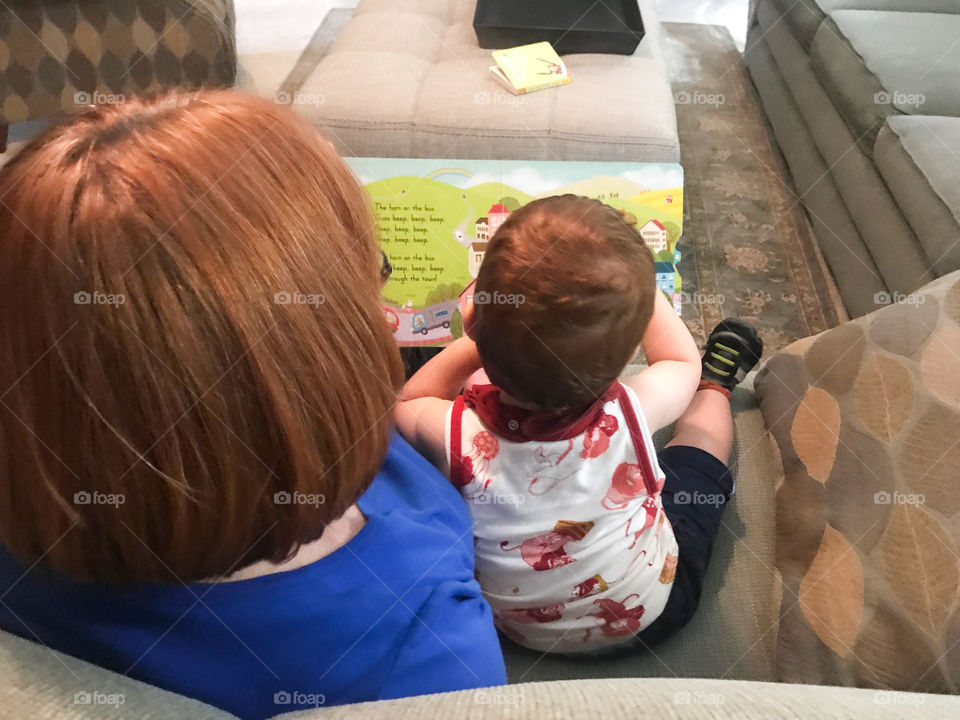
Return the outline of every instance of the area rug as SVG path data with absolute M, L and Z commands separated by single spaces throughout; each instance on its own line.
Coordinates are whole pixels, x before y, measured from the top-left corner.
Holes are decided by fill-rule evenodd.
M 730 33 L 721 26 L 664 23 L 667 61 L 674 90 L 685 179 L 685 214 L 683 235 L 679 243 L 682 259 L 679 266 L 684 289 L 682 314 L 697 342 L 702 345 L 708 332 L 725 316 L 740 316 L 758 325 L 768 355 L 800 338 L 823 331 L 847 319 L 845 311 L 815 243 L 805 212 L 779 153 L 748 74 Z M 336 9 L 329 12 L 280 89 L 295 93 L 316 67 L 353 12 L 349 9 Z
M 674 91 L 685 180 L 685 227 L 679 243 L 684 294 L 683 318 L 700 344 L 714 325 L 726 316 L 741 316 L 756 324 L 766 345 L 766 356 L 800 338 L 831 328 L 847 318 L 841 300 L 819 253 L 805 212 L 778 150 L 751 81 L 729 31 L 719 26 L 665 23 L 666 55 Z

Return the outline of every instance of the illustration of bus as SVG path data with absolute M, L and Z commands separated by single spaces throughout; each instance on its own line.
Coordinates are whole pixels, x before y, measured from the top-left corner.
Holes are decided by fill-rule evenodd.
M 419 333 L 423 335 L 427 335 L 429 331 L 439 327 L 449 328 L 453 312 L 457 305 L 456 301 L 431 306 L 413 315 L 412 320 L 412 329 L 414 333 Z

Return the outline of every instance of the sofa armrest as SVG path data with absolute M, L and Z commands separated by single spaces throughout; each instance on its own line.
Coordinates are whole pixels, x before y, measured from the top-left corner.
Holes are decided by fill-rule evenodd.
M 956 716 L 960 711 L 960 698 L 954 696 L 742 681 L 669 678 L 582 680 L 535 683 L 457 692 L 291 713 L 282 716 L 283 720 L 414 720 L 510 718 L 514 720 L 589 718 L 688 717 L 747 720 L 783 720 L 866 717 L 888 720 L 898 720 L 907 715 L 913 720 L 930 720 Z

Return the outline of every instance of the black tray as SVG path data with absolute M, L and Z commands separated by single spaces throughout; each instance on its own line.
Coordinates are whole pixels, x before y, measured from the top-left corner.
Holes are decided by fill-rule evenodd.
M 478 0 L 473 24 L 481 48 L 502 49 L 542 41 L 549 41 L 558 53 L 608 53 L 629 55 L 634 52 L 644 34 L 643 24 L 637 0 L 538 0 Z

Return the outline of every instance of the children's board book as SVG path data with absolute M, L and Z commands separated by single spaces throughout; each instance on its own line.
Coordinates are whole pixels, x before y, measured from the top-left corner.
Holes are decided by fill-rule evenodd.
M 492 55 L 496 65 L 490 67 L 491 72 L 513 93 L 519 95 L 551 87 L 570 83 L 572 79 L 563 61 L 557 54 L 549 42 L 541 42 L 502 50 L 493 51 Z
M 462 335 L 461 303 L 473 295 L 473 285 L 491 237 L 512 212 L 536 198 L 569 193 L 590 196 L 624 211 L 654 255 L 657 284 L 680 313 L 681 281 L 676 265 L 681 257 L 675 245 L 682 232 L 683 204 L 683 172 L 680 164 L 597 162 L 396 159 L 347 157 L 346 161 L 370 197 L 377 217 L 380 242 L 394 270 L 383 289 L 385 315 L 400 346 L 443 345 Z

